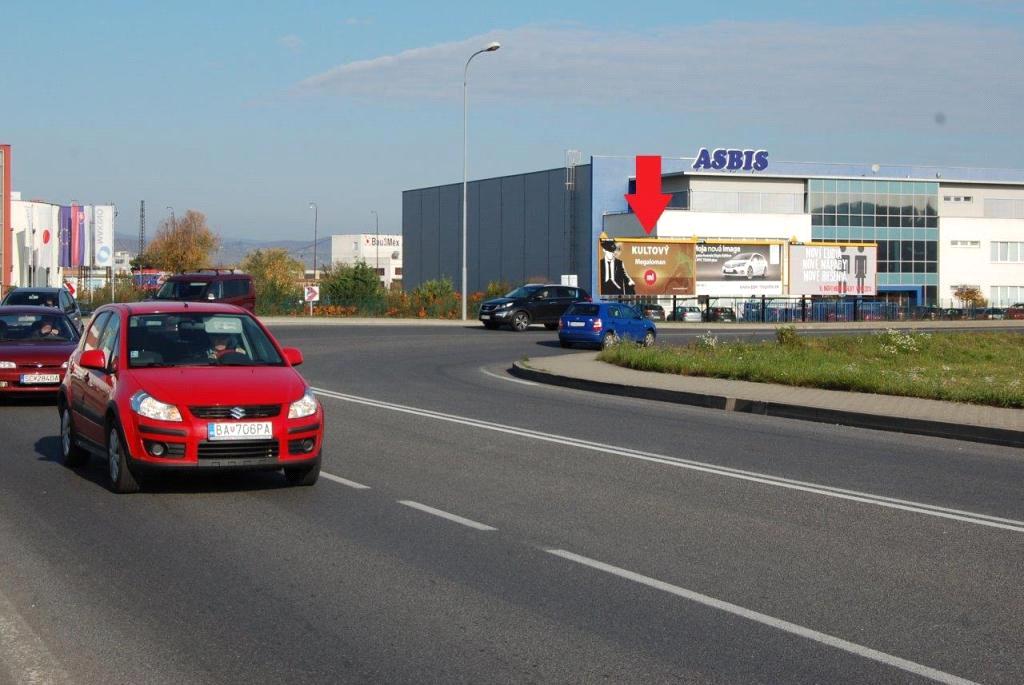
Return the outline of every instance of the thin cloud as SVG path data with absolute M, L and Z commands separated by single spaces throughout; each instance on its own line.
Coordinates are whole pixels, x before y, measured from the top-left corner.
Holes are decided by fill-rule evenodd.
M 292 52 L 296 52 L 302 49 L 305 43 L 303 39 L 298 36 L 293 34 L 289 34 L 281 37 L 277 40 L 278 44 Z
M 361 17 L 350 17 L 343 20 L 342 23 L 347 26 L 358 26 L 369 25 L 373 23 L 373 18 L 371 17 L 359 18 Z
M 645 32 L 607 31 L 574 26 L 531 26 L 487 32 L 470 38 L 343 64 L 299 82 L 293 92 L 305 95 L 333 95 L 369 102 L 458 100 L 461 96 L 462 71 L 467 56 L 494 40 L 502 42 L 502 49 L 474 60 L 472 85 L 475 98 L 521 104 L 556 103 L 591 107 L 628 106 L 678 112 L 730 112 L 757 119 L 801 118 L 838 116 L 845 125 L 880 117 L 905 123 L 920 120 L 919 112 L 946 112 L 950 121 L 972 124 L 997 118 L 1012 122 L 1024 106 L 1024 91 L 1009 66 L 1024 62 L 1024 36 L 1012 29 L 943 24 L 830 26 L 802 23 L 718 23 Z

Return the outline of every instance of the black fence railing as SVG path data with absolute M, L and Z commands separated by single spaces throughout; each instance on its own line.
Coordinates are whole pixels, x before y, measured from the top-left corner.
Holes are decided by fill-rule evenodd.
M 942 320 L 981 320 L 1013 318 L 1003 307 L 948 307 L 911 305 L 903 302 L 858 298 L 834 299 L 821 299 L 806 297 L 765 296 L 752 298 L 710 297 L 706 298 L 688 297 L 659 298 L 630 296 L 606 296 L 602 299 L 622 301 L 653 311 L 653 317 L 671 321 L 777 323 L 828 322 Z

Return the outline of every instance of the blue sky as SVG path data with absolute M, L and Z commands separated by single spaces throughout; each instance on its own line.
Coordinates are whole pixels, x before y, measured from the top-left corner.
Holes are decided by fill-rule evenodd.
M 135 232 L 139 199 L 146 199 L 149 231 L 167 214 L 166 206 L 204 211 L 213 228 L 230 238 L 307 238 L 313 230 L 309 200 L 319 203 L 322 233 L 373 231 L 372 209 L 380 213 L 382 232 L 400 232 L 402 189 L 461 181 L 462 123 L 461 73 L 465 58 L 478 46 L 500 39 L 502 50 L 476 58 L 471 69 L 470 177 L 484 177 L 561 166 L 568 147 L 590 154 L 691 156 L 699 147 L 764 147 L 778 160 L 943 164 L 1024 168 L 1024 143 L 1019 124 L 1024 98 L 1018 64 L 1024 63 L 1024 3 L 994 0 L 829 3 L 798 1 L 709 3 L 651 2 L 382 3 L 297 1 L 234 3 L 75 2 L 52 0 L 5 5 L 2 16 L 9 40 L 0 49 L 0 141 L 13 144 L 14 187 L 27 197 L 119 205 L 118 231 Z

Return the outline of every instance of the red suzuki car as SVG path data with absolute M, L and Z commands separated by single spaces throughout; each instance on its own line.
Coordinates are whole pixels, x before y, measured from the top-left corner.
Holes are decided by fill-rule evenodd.
M 79 342 L 78 330 L 74 323 L 63 313 L 52 308 L 39 306 L 0 306 L 0 396 L 24 396 L 44 394 L 56 394 L 64 378 L 69 358 Z
M 254 316 L 236 306 L 221 304 L 162 302 L 106 305 L 98 309 L 71 359 L 58 401 L 64 462 L 71 466 L 85 463 L 91 453 L 105 458 L 112 491 L 137 492 L 141 475 L 162 471 L 199 469 L 283 470 L 290 484 L 313 485 L 319 476 L 323 429 L 323 410 L 304 379 L 293 367 L 302 363 L 302 354 L 295 348 L 282 348 Z

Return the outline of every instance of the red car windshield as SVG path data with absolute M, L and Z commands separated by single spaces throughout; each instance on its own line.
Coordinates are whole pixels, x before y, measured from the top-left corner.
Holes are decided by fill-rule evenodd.
M 251 317 L 237 314 L 155 314 L 130 316 L 127 337 L 129 364 L 131 368 L 216 365 L 229 366 L 281 365 L 283 361 L 270 339 Z
M 53 315 L 28 313 L 30 314 L 6 314 L 0 315 L 0 343 L 29 343 L 48 342 L 67 343 L 77 341 L 77 335 L 65 316 L 58 313 Z

